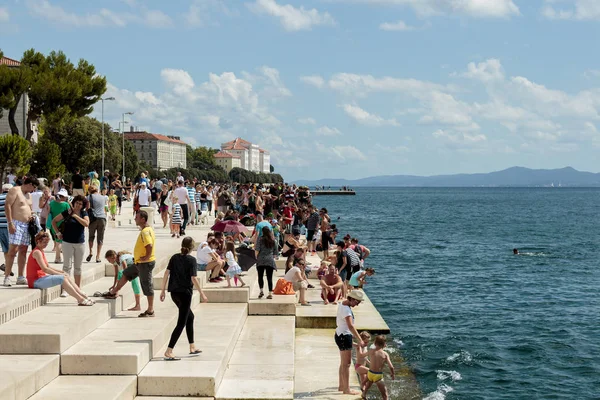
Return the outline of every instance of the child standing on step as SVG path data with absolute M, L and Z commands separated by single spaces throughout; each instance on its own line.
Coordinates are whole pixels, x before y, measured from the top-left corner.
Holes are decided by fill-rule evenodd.
M 117 253 L 113 250 L 109 250 L 105 253 L 105 257 L 108 262 L 114 266 L 115 270 L 114 276 L 115 277 L 113 285 L 109 290 L 113 289 L 121 278 L 123 274 L 123 270 L 134 264 L 134 258 L 132 254 L 127 251 L 121 251 Z M 139 278 L 135 278 L 131 283 L 135 298 L 135 306 L 127 310 L 129 311 L 141 311 L 140 298 L 140 287 Z
M 226 272 L 227 286 L 228 288 L 232 287 L 230 282 L 231 278 L 234 278 L 237 287 L 237 279 L 242 283 L 241 287 L 245 286 L 244 282 L 241 278 L 242 269 L 237 262 L 237 258 L 235 249 L 235 245 L 233 241 L 227 241 L 225 246 L 226 250 L 226 257 L 228 268 Z
M 108 201 L 109 209 L 112 221 L 115 221 L 116 217 L 118 203 L 118 199 L 114 189 L 110 189 L 110 193 L 108 199 Z
M 388 396 L 387 389 L 383 380 L 383 367 L 387 364 L 390 370 L 392 379 L 393 381 L 395 378 L 395 371 L 390 359 L 389 354 L 384 351 L 386 344 L 386 337 L 382 335 L 375 336 L 374 347 L 369 350 L 370 367 L 367 376 L 367 380 L 362 393 L 362 398 L 366 400 L 366 394 L 374 382 L 380 391 L 383 400 L 388 400 Z
M 182 211 L 181 207 L 178 203 L 178 196 L 173 195 L 172 199 L 171 214 L 171 227 L 172 237 L 180 238 L 180 230 L 182 223 Z

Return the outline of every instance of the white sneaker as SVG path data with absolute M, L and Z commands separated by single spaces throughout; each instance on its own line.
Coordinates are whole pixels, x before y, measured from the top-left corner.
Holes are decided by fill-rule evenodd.
M 26 278 L 22 276 L 18 276 L 16 284 L 19 285 L 27 285 L 28 283 Z
M 60 296 L 61 297 L 65 298 L 69 296 L 68 295 L 66 291 L 62 290 Z
M 6 276 L 4 279 L 3 286 L 7 287 L 11 287 L 12 285 L 11 280 L 9 276 Z

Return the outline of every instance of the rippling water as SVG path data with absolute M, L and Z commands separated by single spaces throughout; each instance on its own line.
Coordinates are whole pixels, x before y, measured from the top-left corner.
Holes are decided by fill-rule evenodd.
M 373 253 L 366 264 L 378 270 L 365 289 L 392 330 L 392 335 L 407 365 L 416 376 L 425 399 L 600 399 L 600 279 L 599 264 L 600 242 L 600 189 L 591 189 L 427 188 L 358 188 L 356 196 L 316 196 L 315 203 L 320 207 L 327 207 L 342 236 L 347 233 L 357 236 Z M 403 398 L 401 387 L 391 382 L 391 398 Z M 516 246 L 523 254 L 516 256 L 511 253 Z

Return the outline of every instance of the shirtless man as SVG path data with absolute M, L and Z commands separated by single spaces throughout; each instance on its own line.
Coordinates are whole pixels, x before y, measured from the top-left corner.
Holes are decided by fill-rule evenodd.
M 10 276 L 14 260 L 18 252 L 18 272 L 17 285 L 26 285 L 27 281 L 24 275 L 27 251 L 30 241 L 30 236 L 28 230 L 28 224 L 32 216 L 31 197 L 28 195 L 32 192 L 40 185 L 36 178 L 27 177 L 22 186 L 17 186 L 10 189 L 6 198 L 5 209 L 9 234 L 9 250 L 6 259 L 4 286 L 11 286 Z
M 362 399 L 367 399 L 366 395 L 370 387 L 374 384 L 377 386 L 381 394 L 383 400 L 388 400 L 388 394 L 387 389 L 383 380 L 383 369 L 386 364 L 389 367 L 392 380 L 395 380 L 395 372 L 393 364 L 392 364 L 388 353 L 384 351 L 386 344 L 386 339 L 384 335 L 375 336 L 374 347 L 369 350 L 369 355 L 370 367 L 367 375 L 367 379 L 362 394 Z
M 321 297 L 324 301 L 325 306 L 330 303 L 336 304 L 340 297 L 342 289 L 344 285 L 343 281 L 337 273 L 336 269 L 335 264 L 329 264 L 328 268 L 328 272 L 320 281 L 320 285 L 322 290 Z

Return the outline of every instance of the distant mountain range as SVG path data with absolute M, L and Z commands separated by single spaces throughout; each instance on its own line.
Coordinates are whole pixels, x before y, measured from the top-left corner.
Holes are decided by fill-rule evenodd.
M 487 173 L 444 175 L 428 176 L 398 175 L 377 176 L 354 180 L 338 179 L 304 180 L 294 181 L 297 185 L 316 186 L 314 185 L 335 187 L 346 186 L 354 187 L 365 186 L 410 187 L 553 187 L 600 187 L 600 173 L 594 173 L 578 171 L 571 167 L 567 167 L 559 169 L 530 169 L 522 167 L 512 167 L 505 170 Z

